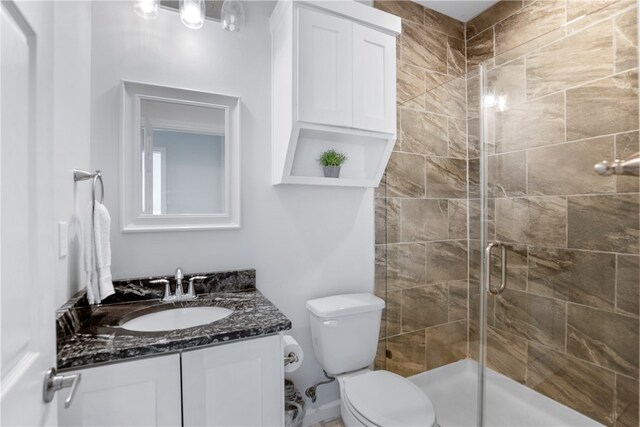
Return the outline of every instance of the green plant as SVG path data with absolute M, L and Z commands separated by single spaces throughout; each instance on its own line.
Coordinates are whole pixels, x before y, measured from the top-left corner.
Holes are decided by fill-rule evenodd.
M 318 160 L 320 164 L 324 167 L 331 166 L 340 166 L 347 160 L 347 156 L 343 152 L 339 152 L 334 149 L 330 149 L 323 152 Z

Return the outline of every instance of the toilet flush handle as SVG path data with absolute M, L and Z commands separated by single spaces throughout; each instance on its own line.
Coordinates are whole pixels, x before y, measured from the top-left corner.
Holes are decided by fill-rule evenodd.
M 338 325 L 338 321 L 336 320 L 327 320 L 329 321 L 324 321 L 323 324 L 324 325 L 328 327 L 337 327 Z

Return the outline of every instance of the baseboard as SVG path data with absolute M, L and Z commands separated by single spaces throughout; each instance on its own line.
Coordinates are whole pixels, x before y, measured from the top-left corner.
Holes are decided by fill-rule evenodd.
M 308 408 L 303 422 L 303 427 L 308 427 L 323 421 L 329 420 L 340 416 L 340 399 L 338 399 L 333 401 L 315 408 Z

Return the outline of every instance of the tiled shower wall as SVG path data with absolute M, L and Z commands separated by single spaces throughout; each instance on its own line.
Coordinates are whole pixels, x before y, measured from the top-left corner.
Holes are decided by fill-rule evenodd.
M 375 1 L 375 6 L 401 17 L 403 30 L 397 45 L 398 140 L 388 166 L 385 180 L 377 191 L 376 220 L 377 294 L 386 299 L 387 307 L 382 324 L 377 366 L 406 376 L 425 371 L 466 357 L 468 352 L 467 297 L 468 281 L 467 252 L 467 167 L 464 24 L 410 1 Z M 439 88 L 428 98 L 424 93 L 435 88 Z
M 478 83 L 477 63 L 488 63 L 486 93 L 506 97 L 508 105 L 504 111 L 489 110 L 487 135 L 489 156 L 489 238 L 510 243 L 508 289 L 499 297 L 489 297 L 488 366 L 607 425 L 638 426 L 638 366 L 639 354 L 638 301 L 640 235 L 638 177 L 600 177 L 593 172 L 593 164 L 604 159 L 624 158 L 639 151 L 638 134 L 637 12 L 634 1 L 540 0 L 534 2 L 503 1 L 467 24 L 467 35 L 470 153 L 477 152 Z M 478 295 L 479 225 L 476 218 L 471 223 L 470 244 L 471 278 L 470 349 L 474 357 L 477 350 L 477 301 Z M 478 159 L 469 159 L 471 211 L 479 203 Z

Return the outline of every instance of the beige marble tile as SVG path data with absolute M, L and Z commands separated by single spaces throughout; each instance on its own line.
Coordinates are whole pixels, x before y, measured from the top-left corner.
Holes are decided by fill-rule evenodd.
M 432 157 L 428 156 L 426 159 L 426 197 L 433 198 L 466 198 L 467 194 L 467 162 L 463 159 L 459 159 L 439 157 Z
M 520 383 L 524 383 L 526 378 L 527 352 L 527 341 L 523 338 L 495 328 L 487 328 L 487 366 L 492 369 Z
M 424 69 L 400 62 L 398 62 L 396 67 L 397 97 L 397 103 L 406 103 L 413 108 L 424 109 L 424 100 L 421 96 L 426 90 L 425 75 L 426 71 Z
M 567 134 L 567 140 L 576 140 L 638 129 L 638 78 L 637 71 L 630 71 L 590 83 L 580 87 L 568 90 L 566 94 Z
M 529 150 L 527 154 L 528 189 L 529 195 L 567 195 L 601 193 L 615 193 L 615 180 L 598 175 L 593 171 L 594 159 L 611 159 L 615 157 L 614 139 L 611 135 L 610 136 L 556 145 Z
M 483 215 L 481 215 L 481 206 L 480 199 L 471 199 L 469 202 L 469 239 L 479 239 L 480 235 L 481 227 L 487 227 L 487 235 L 489 240 L 495 239 L 495 199 L 489 199 L 487 202 L 487 212 Z
M 465 37 L 464 34 L 464 23 L 427 7 L 424 7 L 424 22 L 425 26 L 433 30 L 438 31 L 447 35 L 463 41 Z
M 394 336 L 401 333 L 402 300 L 402 291 L 387 291 L 386 296 L 386 315 L 385 320 L 386 336 Z
M 345 427 L 345 426 L 341 417 L 339 417 L 334 419 L 321 422 L 322 426 L 323 427 Z
M 477 34 L 494 25 L 518 11 L 524 6 L 522 0 L 505 0 L 497 3 L 493 6 L 467 22 L 466 33 L 467 38 L 472 38 Z
M 467 129 L 466 131 L 467 121 L 463 119 L 448 117 L 448 157 L 466 159 L 467 155 Z
M 425 161 L 424 156 L 412 154 L 393 152 L 387 166 L 387 195 L 390 197 L 425 197 Z
M 503 241 L 524 243 L 532 245 L 538 245 L 562 247 L 566 247 L 566 230 L 567 204 L 565 198 L 553 196 L 547 197 L 538 197 L 499 199 L 495 200 L 496 237 Z
M 460 321 L 446 324 L 427 329 L 426 334 L 426 366 L 429 370 L 455 362 L 466 358 L 467 350 L 467 320 Z
M 507 18 L 495 25 L 496 33 L 495 40 L 496 50 L 496 54 L 499 55 L 516 47 L 523 43 L 541 36 L 559 27 L 564 24 L 565 14 L 565 9 L 564 0 L 545 0 L 534 2 Z
M 616 151 L 616 159 L 624 160 L 640 152 L 640 148 L 639 133 L 636 131 L 615 135 Z M 640 191 L 640 177 L 626 176 L 617 176 L 613 177 L 615 181 L 617 193 L 635 193 Z
M 614 72 L 613 55 L 613 34 L 611 22 L 605 21 L 542 48 L 528 55 L 526 59 L 526 73 L 527 95 L 529 99 L 535 98 L 576 86 L 610 75 Z
M 467 40 L 466 52 L 467 62 L 467 70 L 471 71 L 475 69 L 480 65 L 494 56 L 494 28 L 490 27 L 473 37 Z
M 496 153 L 519 150 L 565 142 L 565 123 L 564 118 L 565 110 L 564 93 L 557 93 L 523 103 L 495 113 L 495 145 Z
M 440 325 L 448 322 L 448 289 L 447 284 L 443 283 L 404 290 L 402 294 L 402 332 L 405 333 L 424 329 L 431 326 Z
M 608 253 L 549 248 L 532 246 L 529 250 L 529 266 L 528 289 L 531 293 L 586 305 L 613 310 L 615 303 L 615 268 L 616 262 L 615 255 Z
M 623 374 L 638 378 L 639 335 L 638 319 L 588 307 L 568 303 L 567 312 L 567 352 L 576 357 Z
M 448 199 L 448 239 L 466 239 L 467 237 L 468 202 L 464 199 Z M 431 222 L 430 218 L 427 222 Z
M 403 199 L 389 198 L 376 198 L 376 216 L 375 220 L 376 232 L 376 244 L 396 243 L 401 241 L 400 230 L 400 201 Z
M 447 240 L 449 232 L 448 204 L 446 200 L 422 199 L 403 199 L 400 201 L 401 207 L 401 240 L 404 242 L 422 242 L 436 240 Z
M 374 292 L 377 296 L 384 297 L 387 287 L 387 249 L 386 245 L 375 245 L 374 277 Z
M 619 12 L 634 6 L 636 0 L 566 0 L 567 18 L 567 29 L 569 33 L 581 30 L 598 21 L 609 18 Z
M 424 24 L 424 8 L 417 3 L 407 0 L 376 0 L 373 7 L 395 15 L 405 20 L 411 21 L 420 24 Z
M 447 39 L 447 74 L 451 76 L 461 76 L 465 74 L 466 70 L 465 41 L 449 36 Z
M 429 112 L 445 115 L 449 117 L 466 118 L 466 83 L 464 77 L 449 80 L 427 91 L 424 96 L 425 110 Z M 430 74 L 436 79 L 443 78 L 437 74 Z M 435 81 L 431 82 L 427 81 L 427 86 L 437 83 Z
M 640 233 L 638 222 L 639 213 L 639 199 L 637 195 L 576 196 L 568 198 L 568 246 L 572 248 L 602 251 L 608 251 L 633 254 L 637 254 L 640 249 L 639 239 Z
M 518 197 L 527 195 L 527 153 L 524 151 L 514 152 L 488 156 L 488 191 L 489 197 Z
M 386 370 L 386 339 L 380 339 L 378 343 L 375 360 L 374 361 L 374 370 Z
M 424 331 L 418 331 L 412 333 L 404 334 L 388 338 L 387 343 L 388 356 L 387 359 L 387 369 L 392 372 L 405 377 L 417 374 L 426 370 L 425 335 Z
M 467 244 L 465 239 L 458 241 L 430 242 L 426 243 L 427 263 L 427 283 L 432 283 L 459 280 L 463 280 L 467 278 Z
M 615 46 L 615 51 L 616 63 L 615 61 L 616 73 L 638 67 L 638 35 L 637 30 L 638 26 L 637 9 L 635 8 L 615 17 L 614 22 Z
M 520 337 L 552 347 L 563 350 L 565 345 L 566 322 L 565 324 L 566 308 L 565 303 L 557 300 L 508 289 L 496 298 L 495 317 L 495 328 L 514 334 Z
M 606 425 L 612 425 L 613 420 L 611 415 L 613 411 L 615 383 L 614 373 L 548 348 L 534 343 L 529 343 L 528 358 L 528 372 L 526 384 L 535 390 Z
M 622 375 L 616 374 L 616 396 L 615 415 L 616 427 L 635 427 L 639 425 L 639 407 L 638 409 L 639 395 L 638 393 L 639 387 L 638 381 Z
M 423 244 L 413 243 L 408 244 L 402 244 L 386 245 L 386 275 L 387 291 L 404 289 L 424 285 L 426 277 L 425 248 Z
M 480 98 L 480 92 L 479 77 L 477 76 L 475 77 L 469 77 L 467 80 L 467 118 L 479 118 Z M 477 155 L 469 157 L 478 157 Z
M 448 316 L 449 322 L 451 322 L 466 319 L 468 314 L 468 280 L 452 281 L 448 283 L 448 293 L 449 297 Z
M 640 284 L 639 257 L 630 255 L 623 255 L 617 254 L 617 264 L 616 275 L 617 273 L 616 293 L 617 311 L 621 313 L 635 316 L 639 315 Z
M 405 108 L 401 108 L 401 131 L 400 136 L 402 151 L 428 155 L 443 156 L 447 156 L 449 151 L 448 120 L 445 116 L 417 111 Z
M 423 25 L 416 24 L 405 20 L 402 25 L 401 46 L 402 44 L 402 61 L 412 65 L 436 72 L 447 73 L 447 36 L 441 33 L 429 30 Z
M 528 40 L 509 50 L 497 55 L 494 60 L 495 65 L 498 66 L 516 59 L 521 58 L 530 53 L 538 49 L 563 38 L 566 34 L 565 27 L 561 27 L 551 31 L 532 39 Z
M 520 58 L 497 67 L 493 68 L 487 72 L 485 94 L 497 97 L 506 97 L 508 107 L 519 105 L 526 101 L 526 84 L 524 59 Z

